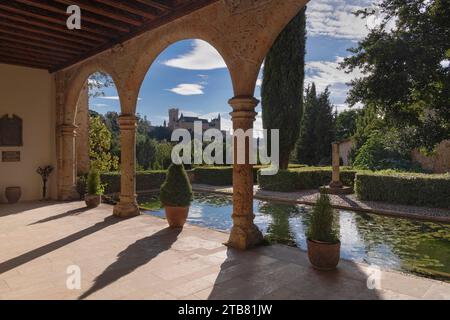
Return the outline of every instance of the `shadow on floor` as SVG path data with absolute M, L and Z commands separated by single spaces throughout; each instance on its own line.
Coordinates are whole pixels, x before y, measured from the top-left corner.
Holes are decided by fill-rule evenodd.
M 87 207 L 83 207 L 81 208 L 80 208 L 68 211 L 64 213 L 63 213 L 40 220 L 31 224 L 29 224 L 29 226 L 34 225 L 45 223 L 71 216 L 76 216 L 80 214 L 88 211 L 92 209 Z
M 44 207 L 48 207 L 56 204 L 58 203 L 54 202 L 41 201 L 39 202 L 22 202 L 14 204 L 0 204 L 0 218 L 5 217 L 12 215 L 25 213 L 32 210 L 37 209 Z
M 337 270 L 329 272 L 317 271 L 310 266 L 305 253 L 300 250 L 277 245 L 273 246 L 257 248 L 251 251 L 245 252 L 228 249 L 227 258 L 223 264 L 208 299 L 213 300 L 339 300 L 377 300 L 381 299 L 376 290 L 369 290 L 367 286 L 368 275 L 357 265 L 348 261 L 341 261 Z
M 102 221 L 97 223 L 94 225 L 78 232 L 72 234 L 66 237 L 25 253 L 21 255 L 6 261 L 0 263 L 0 274 L 2 274 L 13 269 L 45 255 L 49 253 L 65 246 L 92 234 L 122 221 L 124 220 L 111 216 L 109 216 Z
M 85 299 L 94 293 L 106 287 L 132 272 L 138 268 L 146 264 L 163 252 L 169 250 L 176 241 L 183 229 L 174 229 L 166 228 L 155 233 L 148 237 L 139 240 L 132 244 L 123 251 L 118 254 L 117 260 L 105 269 L 94 281 L 94 285 L 78 298 L 80 300 Z

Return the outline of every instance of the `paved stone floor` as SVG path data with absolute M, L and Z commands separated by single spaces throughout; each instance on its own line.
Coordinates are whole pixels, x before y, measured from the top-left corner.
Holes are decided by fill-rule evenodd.
M 423 298 L 450 299 L 450 285 L 444 283 L 388 271 L 380 272 L 380 290 L 368 290 L 367 278 L 373 271 L 368 266 L 342 261 L 337 271 L 329 273 L 317 272 L 310 267 L 305 253 L 297 249 L 278 245 L 259 248 L 245 252 L 228 249 L 221 244 L 227 240 L 228 234 L 188 225 L 182 230 L 168 230 L 164 220 L 148 216 L 141 216 L 126 220 L 119 220 L 111 216 L 112 206 L 105 205 L 93 210 L 86 210 L 82 202 L 66 203 L 35 202 L 12 205 L 0 205 L 0 299 L 418 299 Z M 67 290 L 68 267 L 73 265 L 81 267 L 81 290 Z
M 334 207 L 338 209 L 349 210 L 364 212 L 375 213 L 385 215 L 404 217 L 423 220 L 450 223 L 450 209 L 432 208 L 394 204 L 375 201 L 362 201 L 357 199 L 356 195 L 330 195 L 330 199 Z M 256 198 L 263 200 L 280 201 L 284 201 L 308 205 L 313 205 L 318 198 L 320 193 L 316 190 L 306 190 L 295 192 L 277 192 L 260 190 L 258 186 L 254 186 L 254 194 Z M 233 187 L 218 187 L 198 184 L 194 184 L 193 187 L 195 191 L 215 192 L 225 194 L 233 194 Z

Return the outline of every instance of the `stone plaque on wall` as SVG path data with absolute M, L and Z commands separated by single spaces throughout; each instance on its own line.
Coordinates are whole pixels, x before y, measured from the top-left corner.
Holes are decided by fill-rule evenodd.
M 21 158 L 21 156 L 20 151 L 3 151 L 2 154 L 2 162 L 20 162 Z
M 11 116 L 10 118 L 7 114 L 0 118 L 0 146 L 13 147 L 23 146 L 22 127 L 22 119 L 16 115 Z

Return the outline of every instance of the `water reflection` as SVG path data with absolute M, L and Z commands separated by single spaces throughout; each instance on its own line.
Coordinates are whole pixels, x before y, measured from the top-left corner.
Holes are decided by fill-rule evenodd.
M 357 214 L 353 212 L 341 210 L 335 214 L 340 223 L 340 237 L 342 244 L 342 257 L 351 260 L 418 274 L 450 282 L 450 225 L 387 217 L 371 214 Z M 310 219 L 310 207 L 254 200 L 255 222 L 269 241 L 297 246 L 306 251 L 306 232 Z M 232 226 L 232 199 L 229 195 L 201 194 L 195 194 L 195 200 L 192 204 L 188 220 L 190 223 L 225 231 L 229 231 Z M 157 195 L 141 197 L 140 204 L 153 211 L 147 211 L 153 215 L 164 217 L 164 211 L 161 207 Z

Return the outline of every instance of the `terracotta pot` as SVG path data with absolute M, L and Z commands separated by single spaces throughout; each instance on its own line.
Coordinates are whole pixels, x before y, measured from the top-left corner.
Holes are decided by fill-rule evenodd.
M 21 196 L 21 188 L 19 187 L 7 187 L 5 191 L 5 196 L 8 201 L 9 204 L 14 204 L 18 202 L 20 200 Z
M 183 228 L 186 222 L 188 215 L 190 207 L 173 207 L 165 206 L 166 220 L 167 218 L 168 223 L 171 228 Z
M 328 271 L 336 269 L 340 259 L 340 251 L 341 243 L 329 243 L 311 240 L 309 239 L 307 240 L 308 252 L 308 256 L 310 261 L 312 265 L 315 269 L 324 271 Z
M 101 195 L 92 195 L 86 194 L 85 197 L 85 202 L 88 208 L 95 208 L 99 206 L 101 202 Z

